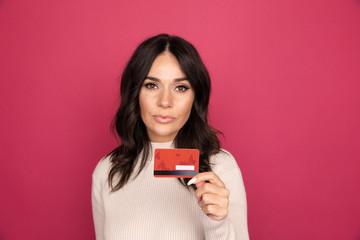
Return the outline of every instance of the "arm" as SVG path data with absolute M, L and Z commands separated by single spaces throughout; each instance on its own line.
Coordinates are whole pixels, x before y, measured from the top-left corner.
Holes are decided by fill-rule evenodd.
M 94 225 L 95 229 L 96 239 L 99 240 L 103 240 L 104 238 L 104 208 L 102 199 L 101 194 L 101 188 L 98 186 L 99 182 L 97 182 L 96 178 L 93 173 L 92 184 L 92 198 L 91 196 L 92 204 L 92 208 Z
M 202 220 L 205 236 L 207 240 L 214 239 L 235 239 L 245 240 L 249 239 L 247 227 L 247 213 L 246 194 L 240 170 L 235 161 L 230 154 L 226 154 L 227 159 L 231 156 L 230 162 L 219 163 L 220 167 L 214 170 L 214 172 L 201 173 L 197 175 L 195 183 L 197 186 L 196 195 L 200 207 L 203 208 L 204 213 Z

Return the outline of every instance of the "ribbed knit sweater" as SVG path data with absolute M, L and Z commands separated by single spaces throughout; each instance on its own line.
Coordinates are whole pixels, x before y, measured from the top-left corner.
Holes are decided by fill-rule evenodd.
M 107 179 L 111 164 L 109 157 L 103 158 L 97 165 L 93 173 L 92 192 L 92 205 L 95 230 L 97 240 L 123 240 L 132 239 L 181 240 L 186 239 L 227 240 L 234 239 L 245 240 L 249 239 L 247 225 L 247 207 L 245 190 L 240 170 L 235 160 L 231 154 L 224 150 L 211 157 L 212 171 L 218 175 L 230 192 L 229 215 L 219 222 L 211 219 L 200 209 L 193 188 L 188 189 L 181 185 L 177 178 L 155 178 L 153 174 L 154 168 L 153 152 L 155 148 L 173 148 L 172 142 L 165 143 L 151 143 L 152 151 L 145 167 L 136 178 L 134 173 L 125 186 L 115 192 L 110 192 Z

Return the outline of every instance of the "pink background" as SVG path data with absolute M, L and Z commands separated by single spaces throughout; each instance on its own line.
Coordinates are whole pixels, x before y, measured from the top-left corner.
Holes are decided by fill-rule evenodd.
M 0 239 L 12 240 L 25 239 L 94 239 L 90 197 L 92 171 L 99 160 L 117 145 L 108 128 L 118 103 L 118 77 L 135 47 L 147 37 L 164 32 L 180 35 L 192 42 L 198 49 L 210 72 L 213 82 L 210 118 L 213 125 L 224 132 L 223 146 L 235 156 L 242 171 L 247 191 L 250 239 L 335 239 L 360 239 L 360 152 L 359 148 L 360 126 L 360 0 L 314 0 L 292 1 L 287 0 L 217 1 L 202 0 L 166 1 L 119 1 L 82 0 L 49 1 L 1 0 L 0 5 L 0 98 L 1 121 L 0 210 Z

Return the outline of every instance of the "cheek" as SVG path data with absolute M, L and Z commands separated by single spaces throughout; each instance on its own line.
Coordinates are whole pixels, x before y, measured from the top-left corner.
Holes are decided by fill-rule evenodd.
M 185 117 L 189 117 L 189 115 L 190 115 L 193 103 L 193 98 L 191 98 L 187 99 L 188 100 L 182 102 L 183 104 L 182 106 L 183 114 L 187 116 Z

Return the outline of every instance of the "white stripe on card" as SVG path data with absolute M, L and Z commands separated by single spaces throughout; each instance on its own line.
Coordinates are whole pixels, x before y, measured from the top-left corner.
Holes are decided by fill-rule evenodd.
M 193 165 L 176 165 L 176 170 L 194 170 L 195 168 L 195 166 Z

